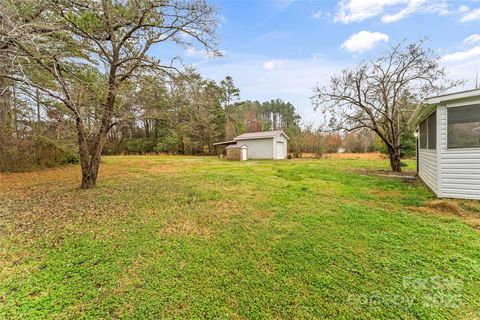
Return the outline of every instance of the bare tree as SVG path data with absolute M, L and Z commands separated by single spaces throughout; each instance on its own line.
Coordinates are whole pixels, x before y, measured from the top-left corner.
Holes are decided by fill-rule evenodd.
M 7 77 L 0 76 L 0 153 L 3 146 L 8 140 L 11 129 L 11 102 L 12 98 L 11 89 L 11 80 Z M 10 44 L 6 38 L 0 35 L 0 74 L 10 74 L 11 58 Z M 11 31 L 11 25 L 0 15 L 0 28 L 8 32 Z
M 14 0 L 0 0 L 0 17 L 10 25 L 10 29 L 0 27 L 0 36 L 14 48 L 13 66 L 16 70 L 15 75 L 5 74 L 0 75 L 9 79 L 22 82 L 38 89 L 63 103 L 75 121 L 78 137 L 79 150 L 82 173 L 82 188 L 90 188 L 96 185 L 102 152 L 109 130 L 116 124 L 114 117 L 119 87 L 130 79 L 147 70 L 164 74 L 176 69 L 173 63 L 175 59 L 166 64 L 150 55 L 156 45 L 168 42 L 185 47 L 198 43 L 213 55 L 219 55 L 216 46 L 215 28 L 217 24 L 215 9 L 202 0 L 135 0 L 129 1 L 107 0 L 53 0 L 39 1 L 27 0 L 21 3 Z M 82 93 L 97 93 L 100 106 L 91 132 L 87 132 Z M 94 68 L 103 74 L 105 80 L 100 83 L 96 77 L 93 82 L 89 74 L 84 71 L 89 68 Z M 25 14 L 33 17 L 26 23 Z
M 407 128 L 405 124 L 413 109 L 424 102 L 428 96 L 439 94 L 461 83 L 447 79 L 445 70 L 439 66 L 438 59 L 431 50 L 424 47 L 425 40 L 405 46 L 401 43 L 393 47 L 385 54 L 376 60 L 362 63 L 354 69 L 344 69 L 341 74 L 332 77 L 329 86 L 315 88 L 313 100 L 317 107 L 330 116 L 330 124 L 334 129 L 351 131 L 362 128 L 366 128 L 373 131 L 380 137 L 387 147 L 392 171 L 401 172 L 400 150 L 401 146 L 400 136 Z

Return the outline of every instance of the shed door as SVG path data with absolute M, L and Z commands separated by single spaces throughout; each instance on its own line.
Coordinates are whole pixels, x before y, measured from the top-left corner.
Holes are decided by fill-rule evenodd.
M 284 153 L 284 143 L 280 141 L 277 141 L 276 146 L 276 159 L 283 159 L 285 158 Z
M 246 148 L 242 148 L 241 151 L 241 160 L 244 161 L 248 159 L 247 153 L 247 149 Z

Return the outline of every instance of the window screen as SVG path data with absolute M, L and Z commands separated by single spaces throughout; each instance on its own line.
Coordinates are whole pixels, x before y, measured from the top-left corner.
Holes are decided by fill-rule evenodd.
M 436 112 L 434 112 L 427 118 L 428 128 L 428 149 L 436 149 L 436 135 L 437 131 Z
M 427 132 L 428 134 L 427 125 L 427 120 L 424 120 L 420 125 L 420 148 L 423 149 L 427 149 L 428 144 L 427 143 Z
M 474 106 L 454 107 L 448 108 L 448 148 L 465 148 L 480 147 L 480 105 L 472 105 Z

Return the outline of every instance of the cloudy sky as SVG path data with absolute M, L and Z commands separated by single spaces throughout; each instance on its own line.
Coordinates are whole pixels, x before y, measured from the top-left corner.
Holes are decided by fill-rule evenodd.
M 301 1 L 287 0 L 265 1 L 242 1 L 214 0 L 213 4 L 218 8 L 222 22 L 218 30 L 223 58 L 209 59 L 197 49 L 191 48 L 183 53 L 184 62 L 197 66 L 204 77 L 219 80 L 230 74 L 241 91 L 241 99 L 262 100 L 281 98 L 294 104 L 306 123 L 322 121 L 321 115 L 314 111 L 309 98 L 315 85 L 326 84 L 331 75 L 337 73 L 344 67 L 353 66 L 365 59 L 376 57 L 393 45 L 403 40 L 413 42 L 428 36 L 428 44 L 436 53 L 453 78 L 463 78 L 470 81 L 462 89 L 472 89 L 475 85 L 476 72 L 480 70 L 480 1 L 404 0 L 381 0 Z

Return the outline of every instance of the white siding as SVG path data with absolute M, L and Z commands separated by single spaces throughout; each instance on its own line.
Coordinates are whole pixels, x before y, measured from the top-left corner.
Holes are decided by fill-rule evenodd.
M 438 194 L 437 185 L 438 180 L 437 161 L 437 150 L 419 149 L 419 176 L 425 183 L 434 193 Z
M 288 154 L 287 146 L 288 142 L 288 141 L 283 134 L 281 134 L 273 139 L 273 153 L 274 159 L 286 159 Z M 278 152 L 277 148 L 281 147 L 283 149 L 279 151 Z M 278 158 L 277 155 L 282 155 Z
M 248 159 L 273 159 L 273 138 L 267 138 L 263 139 L 241 140 L 236 143 L 242 145 L 244 144 L 248 146 Z
M 452 107 L 479 103 L 479 98 L 468 103 L 457 103 L 453 105 L 442 106 L 438 108 L 438 112 L 440 121 L 439 131 L 440 139 L 440 154 L 439 159 L 440 169 L 439 197 L 452 198 L 480 199 L 480 148 L 462 149 L 447 149 L 447 107 Z

